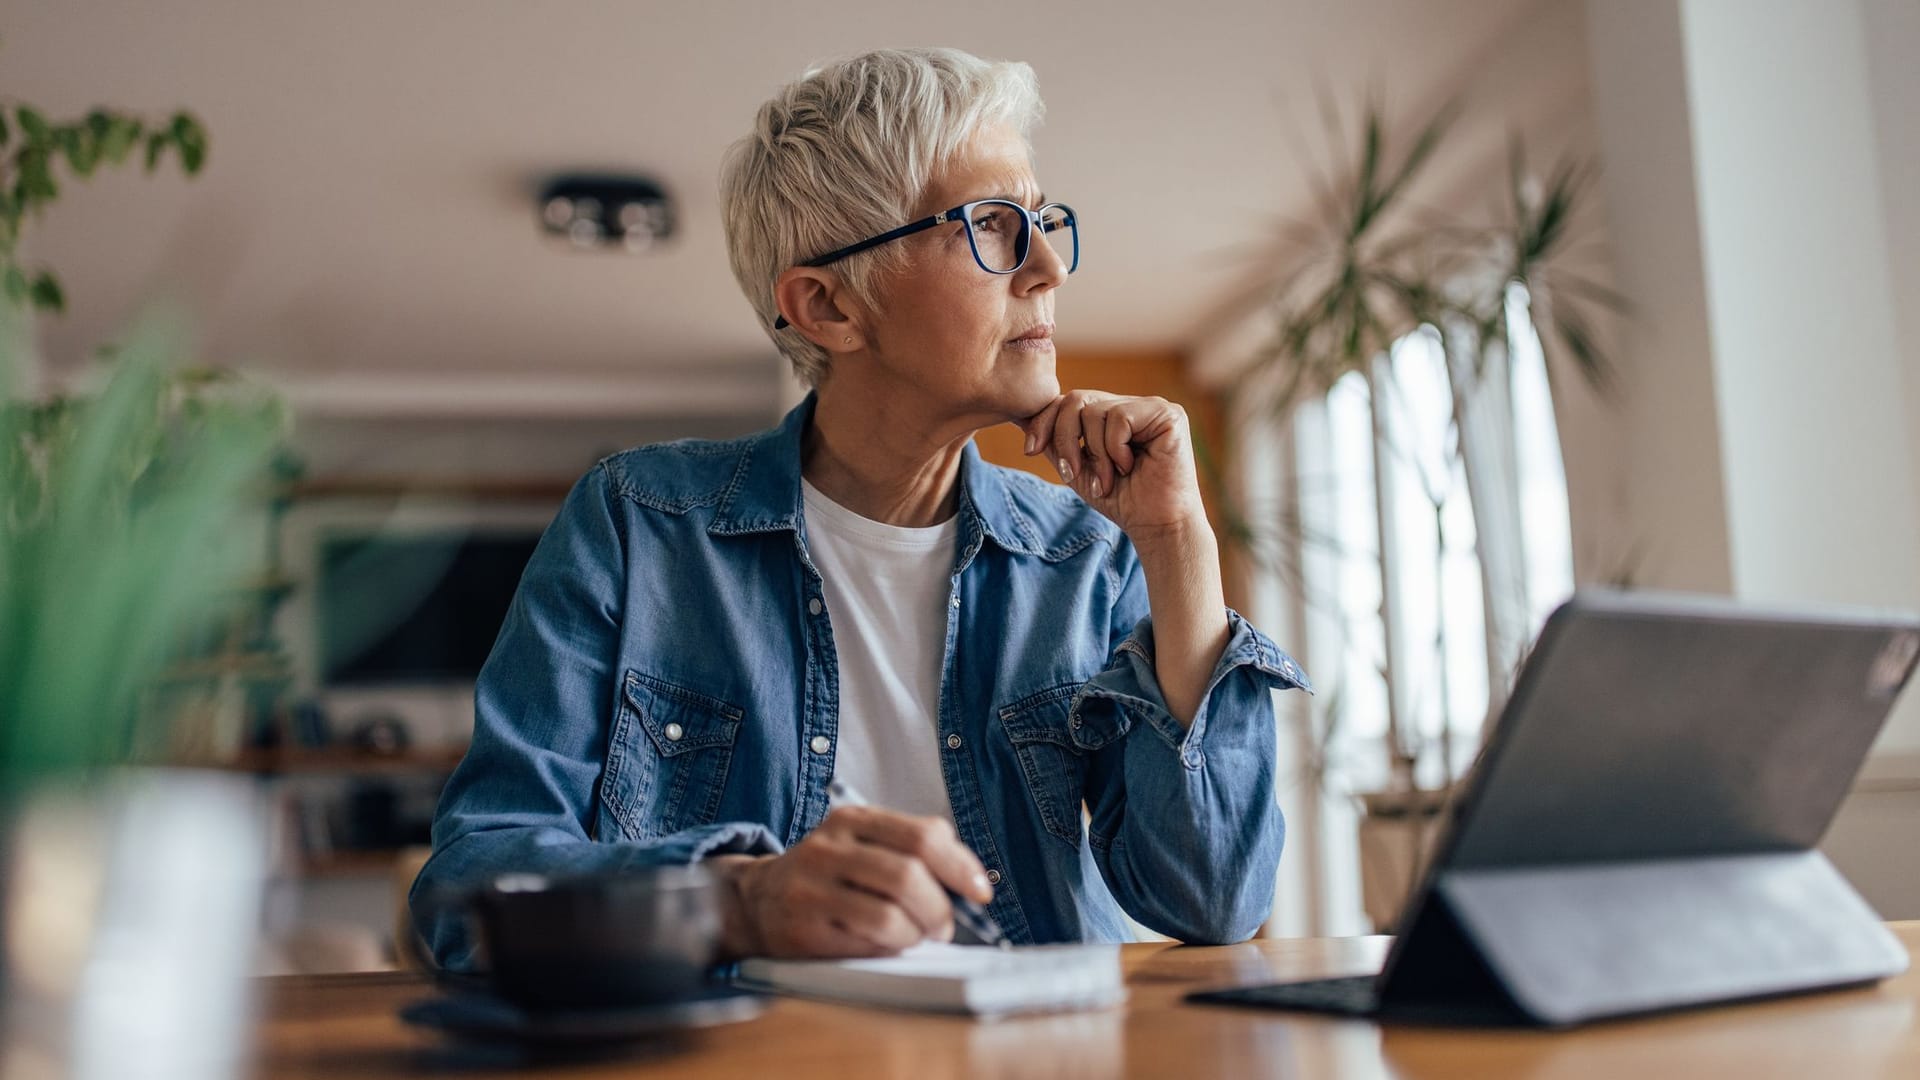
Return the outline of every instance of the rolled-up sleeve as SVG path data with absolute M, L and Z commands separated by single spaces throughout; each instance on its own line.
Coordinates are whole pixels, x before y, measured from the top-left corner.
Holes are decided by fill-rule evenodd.
M 1107 885 L 1124 909 L 1144 926 L 1189 943 L 1228 943 L 1251 937 L 1270 913 L 1285 830 L 1276 795 L 1276 724 L 1272 698 L 1275 689 L 1311 689 L 1296 662 L 1240 615 L 1228 609 L 1229 639 L 1210 676 L 1191 725 L 1183 727 L 1169 708 L 1155 672 L 1153 630 L 1143 575 L 1131 545 L 1122 540 L 1114 552 L 1116 577 L 1123 583 L 1112 613 L 1110 663 L 1077 692 L 1070 722 L 1077 736 L 1097 745 L 1088 772 L 1089 842 Z
M 530 558 L 488 661 L 476 681 L 474 742 L 445 787 L 432 828 L 433 853 L 413 885 L 409 898 L 414 924 L 435 962 L 451 970 L 471 970 L 477 958 L 459 899 L 495 875 L 506 872 L 593 873 L 695 861 L 716 853 L 775 853 L 781 845 L 763 825 L 746 822 L 716 823 L 640 842 L 591 835 L 594 794 L 606 761 L 624 585 L 625 549 L 603 465 L 578 482 Z

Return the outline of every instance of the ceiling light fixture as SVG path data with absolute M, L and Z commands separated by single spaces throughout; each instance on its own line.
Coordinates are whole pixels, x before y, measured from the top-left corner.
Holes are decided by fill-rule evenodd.
M 664 190 L 654 181 L 638 176 L 601 174 L 565 174 L 549 180 L 541 189 L 536 204 L 541 225 L 548 234 L 566 239 L 577 248 L 623 250 L 632 254 L 651 250 L 672 235 L 674 221 L 671 204 Z

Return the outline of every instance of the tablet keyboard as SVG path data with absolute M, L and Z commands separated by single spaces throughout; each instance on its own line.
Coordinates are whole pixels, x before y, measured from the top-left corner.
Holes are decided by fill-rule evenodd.
M 1238 1005 L 1362 1016 L 1373 1015 L 1378 1009 L 1377 975 L 1362 975 L 1243 987 L 1190 994 L 1188 1000 L 1202 1003 Z

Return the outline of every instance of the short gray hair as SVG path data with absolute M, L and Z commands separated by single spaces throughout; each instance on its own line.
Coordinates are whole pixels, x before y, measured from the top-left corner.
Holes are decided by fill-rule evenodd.
M 1024 62 L 989 62 L 952 48 L 884 49 L 819 66 L 779 90 L 758 110 L 751 133 L 730 147 L 721 170 L 721 205 L 732 271 L 767 332 L 804 382 L 817 387 L 831 355 L 793 330 L 775 331 L 774 283 L 779 274 L 805 260 L 906 223 L 932 178 L 981 128 L 1009 123 L 1025 138 L 1044 111 L 1032 69 Z M 899 245 L 882 245 L 831 266 L 862 303 L 873 304 L 875 274 L 902 266 L 904 259 Z

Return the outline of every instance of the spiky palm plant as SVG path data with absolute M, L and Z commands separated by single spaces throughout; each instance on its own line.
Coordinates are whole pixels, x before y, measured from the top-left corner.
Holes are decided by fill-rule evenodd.
M 1391 369 L 1374 364 L 1395 342 L 1424 324 L 1438 328 L 1453 388 L 1454 423 L 1448 452 L 1459 453 L 1460 412 L 1471 384 L 1492 356 L 1510 351 L 1507 297 L 1512 285 L 1524 285 L 1527 309 L 1547 355 L 1549 376 L 1567 366 L 1604 393 L 1612 373 L 1594 326 L 1601 315 L 1625 310 L 1622 301 L 1576 268 L 1579 212 L 1587 201 L 1596 170 L 1575 159 L 1564 160 L 1538 180 L 1528 168 L 1521 140 L 1512 139 L 1502 211 L 1488 224 L 1464 224 L 1424 210 L 1412 201 L 1416 183 L 1442 150 L 1459 110 L 1444 105 L 1404 136 L 1375 101 L 1361 109 L 1356 134 L 1343 144 L 1337 111 L 1323 107 L 1332 146 L 1330 165 L 1312 172 L 1313 214 L 1284 227 L 1273 264 L 1273 335 L 1242 375 L 1241 390 L 1263 397 L 1276 415 L 1285 416 L 1305 397 L 1322 395 L 1350 373 L 1360 372 L 1377 389 L 1391 386 Z M 1306 533 L 1296 511 L 1263 516 L 1280 543 L 1263 545 L 1268 552 L 1330 542 Z M 1229 509 L 1229 534 L 1261 559 L 1261 521 Z M 1407 782 L 1418 752 L 1390 716 L 1388 733 L 1397 775 Z M 1443 492 L 1423 474 L 1438 525 Z M 1298 577 L 1298 566 L 1276 565 L 1283 576 Z M 1313 595 L 1304 582 L 1293 583 L 1303 597 Z M 1386 432 L 1376 414 L 1376 438 Z
M 1290 223 L 1283 231 L 1274 294 L 1276 332 L 1251 369 L 1254 373 L 1275 369 L 1283 373 L 1271 402 L 1276 410 L 1286 411 L 1305 394 L 1322 394 L 1349 372 L 1363 369 L 1393 341 L 1419 324 L 1423 277 L 1411 272 L 1412 261 L 1434 250 L 1423 233 L 1404 228 L 1407 190 L 1439 147 L 1456 111 L 1446 106 L 1420 125 L 1404 149 L 1395 145 L 1381 109 L 1370 105 L 1363 111 L 1358 143 L 1344 176 L 1315 171 L 1312 178 L 1315 217 Z
M 1598 335 L 1597 320 L 1626 313 L 1626 300 L 1584 273 L 1580 211 L 1586 206 L 1599 172 L 1594 163 L 1571 157 L 1560 160 L 1539 179 L 1528 169 L 1524 144 L 1516 136 L 1510 140 L 1506 220 L 1489 228 L 1486 249 L 1495 254 L 1485 278 L 1502 294 L 1497 300 L 1487 296 L 1478 314 L 1479 340 L 1512 351 L 1503 306 L 1508 285 L 1524 286 L 1530 321 L 1540 338 L 1551 380 L 1561 368 L 1571 367 L 1594 389 L 1606 394 L 1613 388 L 1614 370 Z
M 1312 174 L 1314 215 L 1283 227 L 1273 278 L 1274 333 L 1247 373 L 1281 372 L 1271 404 L 1284 413 L 1304 395 L 1322 393 L 1351 371 L 1364 371 L 1389 345 L 1420 325 L 1464 320 L 1484 345 L 1508 346 L 1505 297 L 1509 285 L 1522 284 L 1552 367 L 1570 366 L 1595 389 L 1607 389 L 1612 371 L 1596 329 L 1599 317 L 1625 312 L 1625 301 L 1578 269 L 1579 213 L 1590 196 L 1597 170 L 1590 162 L 1567 157 L 1538 178 L 1529 168 L 1522 140 L 1512 137 L 1502 217 L 1487 224 L 1460 224 L 1423 211 L 1410 200 L 1414 184 L 1439 150 L 1459 111 L 1447 105 L 1418 125 L 1403 145 L 1378 103 L 1363 108 L 1352 148 L 1335 150 L 1331 171 Z

